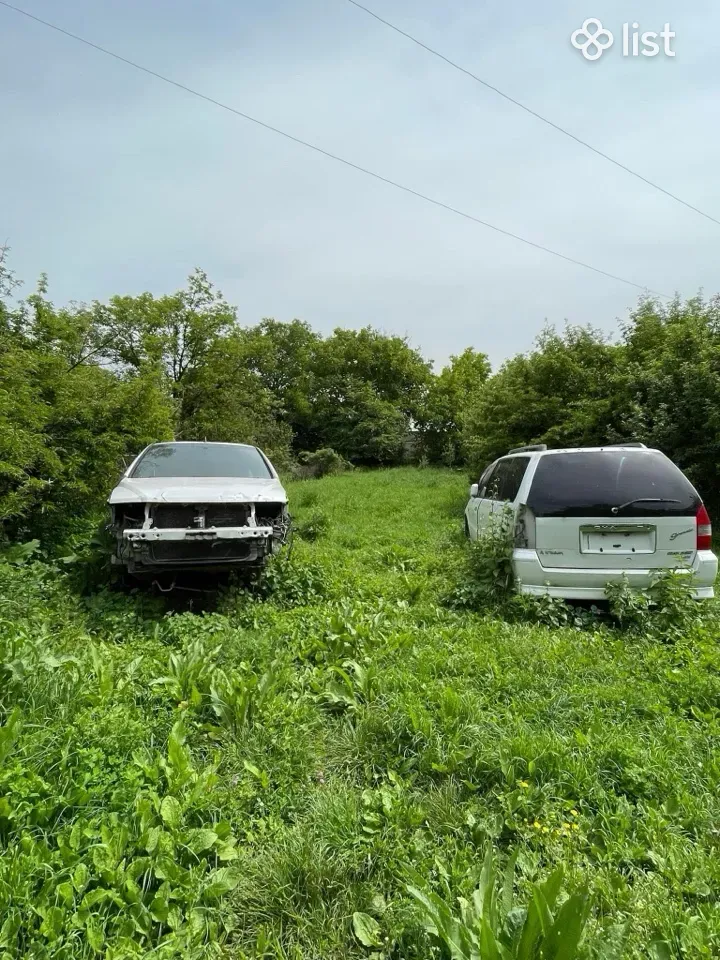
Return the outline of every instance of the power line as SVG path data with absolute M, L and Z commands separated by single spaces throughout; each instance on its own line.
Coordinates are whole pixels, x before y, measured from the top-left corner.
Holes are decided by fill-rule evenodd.
M 648 287 L 566 255 L 514 233 L 422 193 L 291 134 L 198 91 L 52 23 L 13 5 L 5 0 L 0 0 L 1 5 L 46 27 L 170 85 L 319 154 L 442 209 L 560 259 L 608 278 L 665 299 L 672 299 L 669 295 L 655 291 Z
M 719 225 L 720 220 L 707 213 L 617 160 L 521 102 L 494 85 L 478 76 L 443 54 L 379 15 L 356 0 L 346 0 L 355 7 L 449 65 L 477 82 L 486 88 L 524 111 L 642 182 L 703 217 Z

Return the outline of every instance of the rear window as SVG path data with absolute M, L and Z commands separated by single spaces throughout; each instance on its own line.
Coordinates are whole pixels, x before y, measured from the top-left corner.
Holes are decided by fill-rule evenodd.
M 695 489 L 674 463 L 660 453 L 649 451 L 605 451 L 554 454 L 542 457 L 538 464 L 528 499 L 528 505 L 537 517 L 607 516 L 695 516 L 701 501 Z M 622 507 L 618 514 L 613 514 L 612 507 Z
M 263 457 L 255 448 L 224 444 L 201 443 L 179 444 L 168 443 L 152 446 L 141 458 L 132 473 L 133 478 L 223 477 L 230 478 L 251 478 L 268 479 L 272 475 Z

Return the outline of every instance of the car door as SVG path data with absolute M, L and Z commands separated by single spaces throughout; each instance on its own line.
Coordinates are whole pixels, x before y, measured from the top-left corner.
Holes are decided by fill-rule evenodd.
M 483 508 L 484 497 L 488 481 L 496 464 L 492 463 L 485 470 L 480 477 L 475 495 L 472 494 L 466 509 L 466 517 L 468 528 L 468 533 L 471 540 L 477 539 L 479 532 L 479 517 L 480 513 L 485 519 L 485 514 L 489 512 L 490 507 L 488 505 L 487 510 Z

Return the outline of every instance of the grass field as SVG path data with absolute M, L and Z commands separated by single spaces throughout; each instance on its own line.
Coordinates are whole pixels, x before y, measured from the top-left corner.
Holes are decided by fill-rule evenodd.
M 590 912 L 581 955 L 596 957 L 720 957 L 720 720 L 720 655 L 714 614 L 671 639 L 623 633 L 606 625 L 551 628 L 453 608 L 444 600 L 463 573 L 466 551 L 460 527 L 467 483 L 459 472 L 406 468 L 291 483 L 293 510 L 307 539 L 295 538 L 292 556 L 270 572 L 263 596 L 230 590 L 212 612 L 167 611 L 162 600 L 101 590 L 83 598 L 62 566 L 29 561 L 0 567 L 0 958 L 307 958 L 495 957 L 485 940 L 480 953 L 451 953 L 426 928 L 429 915 L 407 888 L 434 892 L 455 915 L 477 885 L 486 851 L 492 848 L 501 870 L 515 852 L 515 880 L 502 904 L 509 928 L 522 914 L 510 905 L 532 902 L 532 886 L 565 865 L 559 901 L 588 888 Z M 561 958 L 571 932 L 541 955 Z

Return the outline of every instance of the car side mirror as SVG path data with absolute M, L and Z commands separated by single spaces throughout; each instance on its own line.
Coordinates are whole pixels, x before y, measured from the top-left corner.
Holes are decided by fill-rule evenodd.
M 471 485 L 470 492 L 470 497 L 473 498 L 477 498 L 479 490 L 478 484 L 476 483 L 475 483 Z

